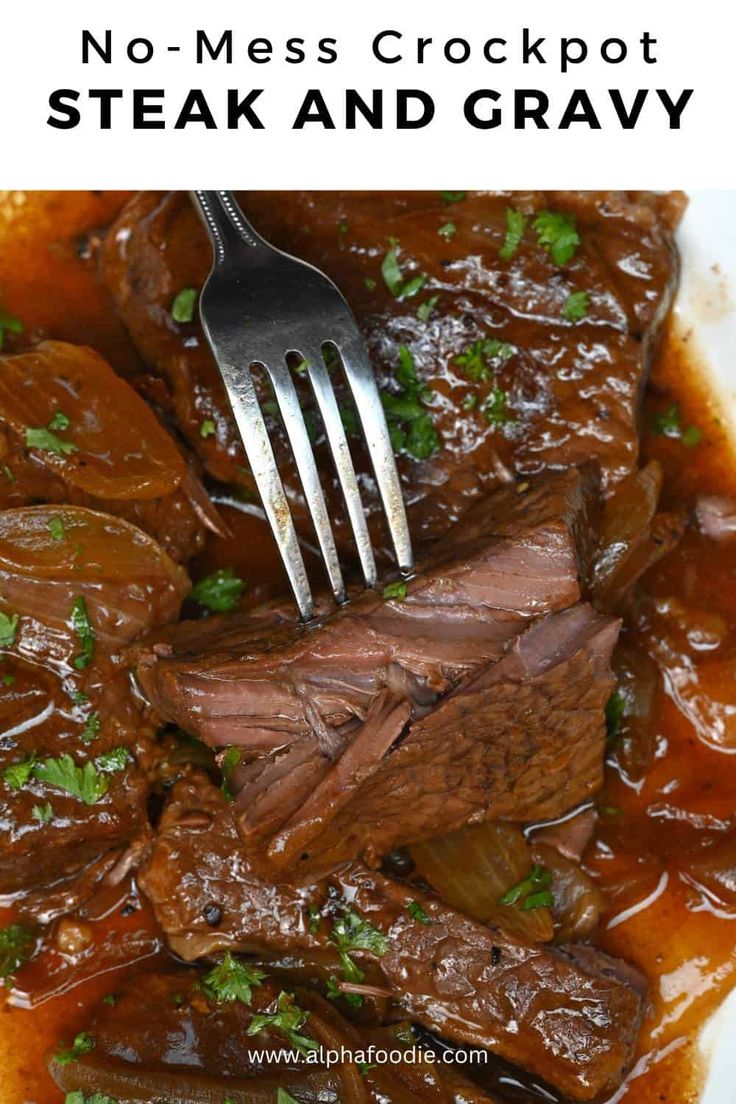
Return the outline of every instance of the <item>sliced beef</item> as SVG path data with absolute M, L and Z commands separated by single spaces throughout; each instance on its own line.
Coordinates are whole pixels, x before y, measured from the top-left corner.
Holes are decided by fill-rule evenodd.
M 202 547 L 206 527 L 217 530 L 222 525 L 199 480 L 173 440 L 135 390 L 90 349 L 59 342 L 46 342 L 20 355 L 0 357 L 0 509 L 39 503 L 67 503 L 90 507 L 124 518 L 152 535 L 175 560 L 186 560 Z
M 347 751 L 272 840 L 268 853 L 273 862 L 296 872 L 323 871 L 370 848 L 376 854 L 489 817 L 524 821 L 555 816 L 596 793 L 602 784 L 605 743 L 604 709 L 613 687 L 610 661 L 620 622 L 597 615 L 588 605 L 580 605 L 534 623 L 498 663 L 487 666 L 456 688 L 426 716 L 415 721 L 397 747 L 377 761 L 358 763 Z M 246 788 L 239 796 L 246 826 L 257 818 L 258 805 Z
M 416 887 L 387 878 L 358 864 L 347 865 L 314 886 L 297 888 L 261 880 L 248 861 L 240 843 L 232 808 L 214 787 L 195 779 L 174 788 L 149 859 L 140 875 L 140 885 L 151 901 L 173 951 L 189 961 L 218 950 L 320 952 L 334 948 L 334 921 L 350 909 L 385 937 L 382 953 L 355 949 L 356 961 L 374 963 L 397 1004 L 416 1021 L 452 1040 L 486 1047 L 532 1071 L 574 1099 L 587 1100 L 617 1087 L 630 1062 L 643 1007 L 641 979 L 622 963 L 592 949 L 528 945 L 515 936 L 467 918 Z
M 154 731 L 131 694 L 127 672 L 117 652 L 140 634 L 176 618 L 189 585 L 185 572 L 149 536 L 120 519 L 74 506 L 56 507 L 38 506 L 3 511 L 0 515 L 0 607 L 3 613 L 2 694 L 0 701 L 0 821 L 4 843 L 0 857 L 0 894 L 58 882 L 77 873 L 104 851 L 121 845 L 147 826 L 146 801 Z
M 412 1045 L 412 1038 L 397 1028 L 359 1030 L 316 994 L 299 988 L 289 993 L 265 975 L 253 985 L 250 1000 L 220 1000 L 207 989 L 207 973 L 181 970 L 175 973 L 150 973 L 132 978 L 113 994 L 112 1003 L 100 1004 L 86 1030 L 94 1049 L 72 1062 L 59 1062 L 55 1054 L 49 1058 L 52 1075 L 62 1090 L 106 1094 L 121 1104 L 139 1104 L 140 1100 L 185 1099 L 193 1104 L 211 1104 L 215 1100 L 229 1100 L 236 1104 L 273 1104 L 280 1090 L 296 1095 L 299 1101 L 327 1104 L 410 1104 L 419 1099 L 430 1104 L 494 1104 L 494 1098 L 450 1067 L 441 1067 L 422 1060 L 389 1063 L 361 1062 L 357 1056 L 371 1047 L 402 1052 Z M 249 1035 L 255 1017 L 274 1013 L 284 1001 L 304 1017 L 298 1035 L 324 1050 L 352 1052 L 357 1058 L 328 1066 L 325 1061 L 301 1061 L 289 1036 L 269 1025 Z M 263 1059 L 262 1050 L 292 1049 L 292 1057 Z
M 270 241 L 322 267 L 345 293 L 361 325 L 382 388 L 391 396 L 403 393 L 397 375 L 403 345 L 411 357 L 441 444 L 430 456 L 403 447 L 398 461 L 414 535 L 435 537 L 446 530 L 472 500 L 498 484 L 503 462 L 521 476 L 597 458 L 607 487 L 614 485 L 637 465 L 637 406 L 658 330 L 672 300 L 678 269 L 672 237 L 684 205 L 682 196 L 635 193 L 473 193 L 448 207 L 439 193 L 289 193 L 287 197 L 267 193 L 242 196 L 246 212 Z M 180 428 L 216 479 L 253 486 L 222 384 L 197 322 L 178 325 L 171 320 L 172 300 L 184 286 L 201 287 L 210 263 L 210 248 L 187 196 L 144 193 L 134 199 L 107 234 L 102 269 L 116 305 L 143 359 L 168 382 Z M 581 243 L 573 258 L 560 268 L 540 243 L 532 224 L 537 213 L 549 210 L 575 219 Z M 276 418 L 272 424 L 292 506 L 304 531 L 311 531 L 298 482 Z M 501 258 L 509 206 L 528 215 L 527 228 L 511 260 Z M 564 315 L 569 294 L 584 290 L 590 306 L 584 319 L 572 323 Z M 355 439 L 368 511 L 379 513 L 366 459 Z M 496 352 L 469 369 L 460 359 L 481 342 L 496 342 Z M 401 274 L 388 288 L 381 266 L 392 248 Z M 318 428 L 318 448 L 325 473 L 332 469 Z M 205 418 L 216 422 L 216 433 L 202 438 L 200 428 Z M 417 294 L 398 294 L 412 280 Z M 341 523 L 337 495 L 331 513 Z M 450 221 L 455 233 L 437 234 Z

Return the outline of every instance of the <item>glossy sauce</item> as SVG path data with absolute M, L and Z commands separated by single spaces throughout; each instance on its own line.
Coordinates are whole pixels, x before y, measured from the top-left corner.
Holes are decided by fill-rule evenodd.
M 683 855 L 732 829 L 736 788 L 736 733 L 719 747 L 704 743 L 691 720 L 675 702 L 673 684 L 666 680 L 658 692 L 651 728 L 655 757 L 642 782 L 632 783 L 621 766 L 617 746 L 612 747 L 596 833 L 584 859 L 610 895 L 611 906 L 601 925 L 598 943 L 639 966 L 651 981 L 651 1010 L 641 1036 L 639 1060 L 628 1082 L 613 1099 L 628 1104 L 687 1104 L 698 1099 L 702 1077 L 696 1041 L 701 1025 L 736 982 L 736 906 L 717 905 L 683 876 Z M 47 336 L 90 342 L 103 349 L 120 371 L 134 371 L 136 362 L 124 334 L 112 317 L 93 276 L 71 245 L 82 233 L 109 220 L 125 197 L 64 197 L 63 236 L 33 268 L 29 241 L 10 227 L 9 242 L 0 241 L 0 287 L 5 307 L 27 320 L 35 339 Z M 655 456 L 666 466 L 665 500 L 691 500 L 699 490 L 736 495 L 731 446 L 686 342 L 670 333 L 651 378 L 645 403 L 643 459 Z M 691 531 L 676 551 L 648 574 L 643 590 L 660 606 L 674 598 L 684 607 L 689 631 L 708 646 L 688 653 L 689 701 L 702 705 L 703 683 L 707 678 L 707 694 L 726 711 L 736 700 L 736 543 L 716 544 Z M 133 965 L 88 981 L 30 1011 L 6 1006 L 0 1010 L 0 1104 L 58 1104 L 63 1098 L 45 1072 L 44 1053 L 61 1039 L 69 1042 L 85 1022 L 87 1011 Z M 214 538 L 196 566 L 202 570 L 231 564 L 248 580 L 253 598 L 261 599 L 279 586 L 280 569 L 266 539 L 264 523 L 253 511 L 225 507 L 235 536 L 227 545 Z M 703 432 L 703 442 L 691 448 L 650 432 L 652 418 L 675 401 L 680 402 L 683 425 L 697 425 Z M 154 934 L 150 913 L 136 898 L 94 925 L 97 939 L 116 931 Z M 53 228 L 53 208 L 41 207 L 37 242 Z M 38 306 L 39 289 L 47 289 L 50 273 L 58 293 Z M 706 639 L 716 617 L 724 627 L 717 641 Z M 644 633 L 633 630 L 628 639 L 641 645 Z M 17 279 L 14 261 L 30 274 Z M 0 924 L 7 923 L 13 914 L 0 912 Z

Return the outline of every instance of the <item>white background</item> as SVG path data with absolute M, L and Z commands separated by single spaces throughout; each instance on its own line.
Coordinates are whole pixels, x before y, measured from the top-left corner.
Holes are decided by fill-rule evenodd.
M 545 187 L 736 187 L 736 158 L 733 153 L 734 5 L 728 0 L 703 0 L 686 6 L 674 0 L 623 0 L 617 5 L 585 0 L 526 0 L 522 3 L 437 0 L 311 0 L 279 0 L 258 4 L 234 0 L 125 1 L 73 0 L 60 5 L 28 1 L 4 7 L 0 47 L 0 187 L 346 187 L 350 188 Z M 132 131 L 130 100 L 116 105 L 113 130 L 100 133 L 87 106 L 85 121 L 76 130 L 58 131 L 46 126 L 48 94 L 53 88 L 131 87 L 166 88 L 165 118 L 172 124 L 188 88 L 203 87 L 215 111 L 224 104 L 226 88 L 265 88 L 260 104 L 267 130 L 209 131 L 197 125 L 182 131 Z M 601 132 L 577 124 L 568 131 L 474 130 L 463 121 L 462 102 L 469 92 L 485 86 L 507 93 L 515 87 L 543 88 L 551 94 L 553 127 L 573 87 L 585 87 L 600 108 Z M 474 43 L 476 61 L 451 66 L 434 52 L 426 64 L 379 65 L 370 54 L 372 35 L 387 27 L 405 32 L 408 52 L 416 35 L 432 36 L 438 43 L 458 34 Z M 679 131 L 667 131 L 664 111 L 648 100 L 636 131 L 622 132 L 607 100 L 607 88 L 619 88 L 628 99 L 638 87 L 678 92 L 687 86 L 696 89 Z M 512 51 L 524 25 L 547 39 L 548 64 L 490 66 L 482 57 L 482 43 L 492 35 L 508 38 Z M 353 133 L 340 130 L 342 91 L 347 85 L 365 93 L 383 87 L 388 100 L 386 129 L 375 133 L 366 124 Z M 392 127 L 391 91 L 397 87 L 422 87 L 435 97 L 438 113 L 429 129 L 397 133 Z M 312 43 L 325 34 L 339 39 L 340 61 L 332 65 L 283 63 L 283 42 L 293 35 Z M 321 87 L 334 109 L 339 128 L 331 133 L 313 125 L 298 133 L 290 128 L 306 88 Z M 594 47 L 610 35 L 635 44 L 645 29 L 657 39 L 657 65 L 644 65 L 639 48 L 621 65 L 604 65 Z M 235 31 L 235 64 L 194 65 L 194 30 L 199 26 L 214 39 L 227 27 Z M 81 28 L 98 33 L 113 30 L 116 63 L 81 65 Z M 591 47 L 591 60 L 561 75 L 556 45 L 562 35 L 584 37 Z M 138 66 L 125 59 L 124 43 L 139 34 L 151 38 L 158 52 L 151 63 Z M 253 65 L 244 53 L 249 38 L 270 37 L 278 55 L 268 65 Z M 166 53 L 167 45 L 181 45 L 181 53 Z

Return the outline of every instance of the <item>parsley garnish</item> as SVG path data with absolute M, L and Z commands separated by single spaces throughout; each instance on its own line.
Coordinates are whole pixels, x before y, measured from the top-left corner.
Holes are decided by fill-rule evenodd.
M 556 265 L 563 266 L 571 260 L 581 242 L 576 226 L 574 215 L 545 211 L 541 211 L 534 219 L 533 226 L 537 234 L 539 243 L 550 255 Z
M 393 241 L 390 249 L 386 254 L 382 262 L 381 271 L 386 285 L 393 296 L 399 299 L 405 299 L 414 296 L 426 283 L 428 278 L 426 274 L 418 274 L 405 281 L 398 258 L 398 245 Z
M 212 969 L 205 977 L 202 984 L 207 996 L 217 1002 L 233 1002 L 237 1000 L 247 1005 L 251 1004 L 253 987 L 260 985 L 265 977 L 264 973 L 237 959 L 227 950 L 221 962 Z
M 418 460 L 428 459 L 440 446 L 440 441 L 429 412 L 421 405 L 431 397 L 431 391 L 419 382 L 411 352 L 402 344 L 399 348 L 399 365 L 396 371 L 396 380 L 401 389 L 399 394 L 383 392 L 381 396 L 388 423 L 392 445 L 396 451 L 403 451 Z
M 513 355 L 514 349 L 509 343 L 503 342 L 496 338 L 490 339 L 481 339 L 468 346 L 464 352 L 455 358 L 455 363 L 462 367 L 466 375 L 471 379 L 478 382 L 486 382 L 490 377 L 491 368 L 489 362 L 495 360 L 506 361 Z
M 232 567 L 220 569 L 201 579 L 193 586 L 189 597 L 200 604 L 213 611 L 223 612 L 232 610 L 237 607 L 245 586 L 244 581 L 237 575 Z
M 55 430 L 64 430 L 69 428 L 70 422 L 67 416 L 58 410 L 47 427 L 25 428 L 25 442 L 28 447 L 50 452 L 59 455 L 71 454 L 77 450 L 77 445 L 58 436 Z
M 112 992 L 105 995 L 102 999 L 102 1004 L 113 1007 L 116 1005 L 117 999 L 115 993 Z
M 10 333 L 19 334 L 23 331 L 23 325 L 19 319 L 0 308 L 0 351 L 3 347 L 4 343 L 4 337 L 6 332 Z
M 75 599 L 71 613 L 71 624 L 79 640 L 82 649 L 81 653 L 74 658 L 73 662 L 76 669 L 81 670 L 89 666 L 93 659 L 95 646 L 94 636 L 88 615 L 85 599 L 80 595 Z
M 23 788 L 29 781 L 33 773 L 37 763 L 37 757 L 35 752 L 28 757 L 6 768 L 3 772 L 3 780 L 10 788 L 17 791 Z
M 215 434 L 216 432 L 216 423 L 211 419 L 204 419 L 200 425 L 199 434 L 201 438 L 206 438 Z
M 553 903 L 553 897 L 548 888 L 551 884 L 552 876 L 543 866 L 535 864 L 527 877 L 508 890 L 499 900 L 499 905 L 516 906 L 522 911 L 529 911 L 541 907 L 550 907 Z
M 0 979 L 5 981 L 15 973 L 27 960 L 35 943 L 35 937 L 31 931 L 18 923 L 13 923 L 0 929 Z
M 674 439 L 678 439 L 689 448 L 698 444 L 702 439 L 702 432 L 699 427 L 692 425 L 683 430 L 681 422 L 681 412 L 679 404 L 673 403 L 666 410 L 656 415 L 653 420 L 653 430 L 657 433 Z
M 448 205 L 463 201 L 467 196 L 467 191 L 442 191 L 441 195 L 443 202 Z
M 506 209 L 506 231 L 504 241 L 499 252 L 500 258 L 505 261 L 510 260 L 518 248 L 522 241 L 527 222 L 527 216 L 521 211 L 511 208 Z
M 354 950 L 366 950 L 380 957 L 388 951 L 388 938 L 368 921 L 351 908 L 345 908 L 343 914 L 335 920 L 331 937 L 331 941 L 337 946 L 341 958 Z
M 48 429 L 55 431 L 59 430 L 64 431 L 70 428 L 71 423 L 69 418 L 64 412 L 57 410 L 48 424 Z
M 626 702 L 624 697 L 620 691 L 617 690 L 612 693 L 607 702 L 605 708 L 605 714 L 607 741 L 610 744 L 615 741 L 620 731 L 621 723 L 625 713 Z
M 12 687 L 15 683 L 15 677 L 11 674 L 5 674 L 2 679 L 2 683 L 4 687 L 8 688 Z
M 438 229 L 437 234 L 450 241 L 457 231 L 457 227 L 453 222 L 449 221 L 444 224 Z
M 571 293 L 566 300 L 563 309 L 563 317 L 570 322 L 576 322 L 581 320 L 587 316 L 589 309 L 589 295 L 584 291 L 577 291 Z
M 497 386 L 494 386 L 490 393 L 487 401 L 482 410 L 483 415 L 490 425 L 495 427 L 502 426 L 511 422 L 514 420 L 508 409 L 508 393 L 504 390 Z
M 280 1087 L 277 1090 L 276 1104 L 299 1104 L 287 1091 Z
M 60 1065 L 65 1065 L 77 1060 L 80 1057 L 92 1051 L 96 1045 L 94 1039 L 88 1032 L 80 1032 L 74 1039 L 71 1048 L 67 1048 L 62 1044 L 63 1049 L 55 1056 L 56 1063 Z
M 223 793 L 228 800 L 234 800 L 234 795 L 230 785 L 233 772 L 238 765 L 242 757 L 242 749 L 235 746 L 229 746 L 226 751 L 221 762 L 222 783 L 221 788 Z
M 63 520 L 61 516 L 56 515 L 49 518 L 48 526 L 51 536 L 54 541 L 63 541 L 65 538 L 65 529 Z
M 426 912 L 418 902 L 411 900 L 407 906 L 407 910 L 410 916 L 415 920 L 424 925 L 431 925 L 432 921 Z
M 192 287 L 184 287 L 176 296 L 172 304 L 171 313 L 172 319 L 176 322 L 182 324 L 193 322 L 195 308 L 198 296 L 198 290 Z
M 269 1027 L 279 1030 L 288 1040 L 292 1046 L 303 1054 L 319 1049 L 316 1041 L 299 1033 L 307 1020 L 308 1014 L 296 1005 L 293 996 L 287 992 L 281 991 L 277 1000 L 277 1012 L 270 1014 L 258 1014 L 253 1016 L 248 1028 L 248 1034 L 253 1035 Z
M 0 648 L 9 648 L 14 644 L 17 628 L 19 621 L 19 616 L 16 614 L 9 615 L 4 612 L 0 611 Z
M 366 277 L 364 281 L 365 287 L 370 291 L 375 290 L 377 283 L 375 279 L 371 277 Z
M 417 309 L 417 318 L 424 323 L 428 321 L 439 299 L 439 295 L 435 295 L 421 303 Z
M 108 773 L 115 773 L 124 770 L 126 765 L 130 759 L 130 753 L 128 749 L 122 746 L 111 749 L 97 757 L 95 761 L 95 765 L 98 770 Z
M 394 599 L 402 602 L 406 597 L 407 593 L 407 583 L 402 581 L 396 581 L 386 585 L 383 589 L 383 597 L 387 599 Z
M 119 1104 L 115 1099 L 97 1091 L 86 1098 L 81 1090 L 76 1090 L 66 1094 L 64 1104 Z
M 86 718 L 83 730 L 81 734 L 81 738 L 84 743 L 90 743 L 96 739 L 101 727 L 101 721 L 97 712 L 93 712 Z
M 48 802 L 42 805 L 40 804 L 33 805 L 32 818 L 36 821 L 42 824 L 47 824 L 53 819 L 53 809 L 50 803 Z
M 78 766 L 67 752 L 56 758 L 48 758 L 34 766 L 34 776 L 46 784 L 66 792 L 77 798 L 87 805 L 93 805 L 104 797 L 109 787 L 109 781 L 104 773 L 100 773 L 94 763 L 87 761 L 82 768 Z M 105 767 L 106 770 L 122 769 L 115 765 Z

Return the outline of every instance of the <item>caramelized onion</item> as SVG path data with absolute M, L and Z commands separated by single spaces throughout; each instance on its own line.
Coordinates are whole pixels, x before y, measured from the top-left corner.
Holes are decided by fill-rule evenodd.
M 93 350 L 60 342 L 44 342 L 32 351 L 18 355 L 0 357 L 0 416 L 25 442 L 27 429 L 46 429 L 60 413 L 69 426 L 57 435 L 74 448 L 64 452 L 43 449 L 43 460 L 69 484 L 95 497 L 115 499 L 155 499 L 175 491 L 186 475 L 186 464 L 175 444 L 143 399 Z
M 499 901 L 510 889 L 528 876 L 534 864 L 531 850 L 520 829 L 513 825 L 498 821 L 468 826 L 447 835 L 411 845 L 410 850 L 418 874 L 436 891 L 443 901 L 476 919 L 503 929 L 535 942 L 545 942 L 552 939 L 553 923 L 550 909 L 542 907 L 524 911 L 514 906 L 500 905 Z
M 80 596 L 84 598 L 97 645 L 104 647 L 120 647 L 156 624 L 164 624 L 176 618 L 189 585 L 187 575 L 150 536 L 124 520 L 77 506 L 37 506 L 12 509 L 0 512 L 0 601 L 4 609 L 20 616 L 16 644 L 23 655 L 31 657 L 42 651 L 49 659 L 68 660 L 71 652 L 80 646 L 70 622 L 72 606 Z
M 655 749 L 655 734 L 650 723 L 659 681 L 659 674 L 655 662 L 645 651 L 630 644 L 621 644 L 617 648 L 612 662 L 617 684 L 617 692 L 623 701 L 623 712 L 617 733 L 612 734 L 617 760 L 631 782 L 639 782 L 646 774 L 653 760 Z
M 550 889 L 554 899 L 552 910 L 555 926 L 555 942 L 569 942 L 586 938 L 597 926 L 605 904 L 605 898 L 595 883 L 576 862 L 564 856 L 555 848 L 539 843 L 532 846 L 533 859 L 552 873 Z

